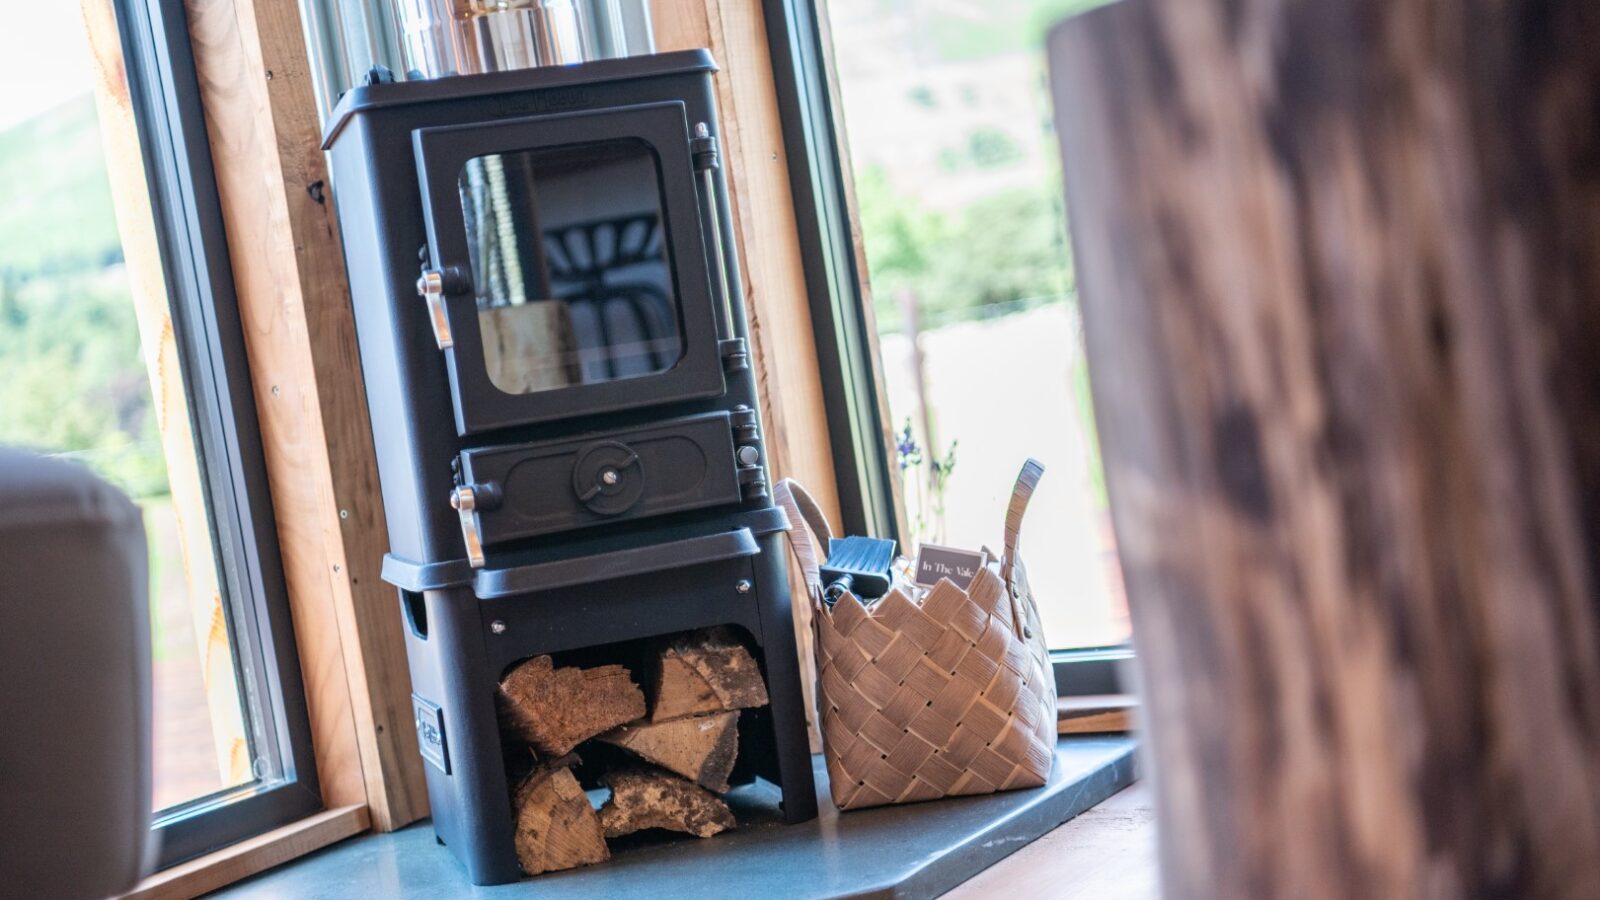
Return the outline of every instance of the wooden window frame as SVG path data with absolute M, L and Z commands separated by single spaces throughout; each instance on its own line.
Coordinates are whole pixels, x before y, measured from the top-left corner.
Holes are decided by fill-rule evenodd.
M 159 866 L 172 866 L 314 813 L 323 808 L 298 658 L 295 652 L 262 451 L 227 258 L 220 252 L 215 198 L 202 127 L 194 115 L 192 69 L 185 66 L 184 41 L 174 50 L 158 8 L 119 0 L 86 17 L 101 76 L 96 100 L 103 123 L 108 170 L 118 203 L 118 226 L 132 277 L 135 311 L 155 396 L 155 406 L 179 520 L 189 599 L 200 622 L 229 623 L 201 634 L 205 690 L 226 781 L 246 783 L 165 809 L 155 823 Z M 113 57 L 120 68 L 103 67 Z
M 231 462 L 226 471 L 194 473 L 195 498 L 210 496 L 220 543 L 243 560 L 227 577 L 252 581 L 234 615 L 256 620 L 257 646 L 232 648 L 272 662 L 240 673 L 254 702 L 268 704 L 284 747 L 285 789 L 212 797 L 212 809 L 177 821 L 166 833 L 158 871 L 134 896 L 192 896 L 369 828 L 392 830 L 427 814 L 426 793 L 409 709 L 409 686 L 395 593 L 377 577 L 386 540 L 364 395 L 349 373 L 356 364 L 354 333 L 336 230 L 322 190 L 325 180 L 297 10 L 291 1 L 81 0 L 96 72 L 96 99 L 124 251 L 133 277 L 147 361 L 155 371 L 180 359 L 188 380 L 156 377 L 165 442 L 191 440 Z M 249 502 L 218 505 L 215 498 L 229 492 Z M 193 434 L 188 429 L 190 395 L 197 407 Z

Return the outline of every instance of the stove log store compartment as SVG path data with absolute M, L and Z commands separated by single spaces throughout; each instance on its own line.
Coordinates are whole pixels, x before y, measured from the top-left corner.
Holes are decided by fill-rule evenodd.
M 812 819 L 816 809 L 782 543 L 787 521 L 771 504 L 725 185 L 718 163 L 710 54 L 694 51 L 404 83 L 376 79 L 342 98 L 327 134 L 391 545 L 383 577 L 399 588 L 435 831 L 479 885 L 517 880 L 511 802 L 495 706 L 497 681 L 519 660 L 718 625 L 738 625 L 752 637 L 771 700 L 740 751 L 757 773 L 780 786 L 788 822 Z

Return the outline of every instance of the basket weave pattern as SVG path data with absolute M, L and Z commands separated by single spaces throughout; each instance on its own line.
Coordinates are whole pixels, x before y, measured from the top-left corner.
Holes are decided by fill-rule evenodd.
M 1015 548 L 1021 514 L 1038 474 L 1025 469 L 1007 518 L 1007 554 L 998 561 L 988 559 L 966 591 L 944 579 L 918 603 L 896 590 L 868 608 L 847 593 L 830 610 L 822 602 L 814 546 L 828 540 L 827 524 L 797 485 L 780 484 L 777 497 L 794 521 L 793 545 L 809 582 L 817 644 L 822 732 L 833 801 L 842 810 L 1044 785 L 1051 771 L 1056 737 L 1054 676 L 1034 602 Z

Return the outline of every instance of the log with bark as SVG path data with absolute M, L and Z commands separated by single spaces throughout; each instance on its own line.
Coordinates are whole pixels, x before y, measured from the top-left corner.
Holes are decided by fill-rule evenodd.
M 550 656 L 533 657 L 516 666 L 500 684 L 501 727 L 508 738 L 528 743 L 538 763 L 517 788 L 514 799 L 516 853 L 525 872 L 535 874 L 599 862 L 610 857 L 605 840 L 653 828 L 707 837 L 736 826 L 727 804 L 714 794 L 729 791 L 729 777 L 737 761 L 740 710 L 767 705 L 769 696 L 757 662 L 729 629 L 713 628 L 678 636 L 663 648 L 655 668 L 651 704 L 623 666 L 557 667 Z M 572 767 L 579 763 L 571 750 L 591 739 L 623 749 L 638 758 L 600 776 L 612 793 L 600 811 L 594 811 Z
M 758 666 L 748 650 L 726 628 L 715 628 L 689 634 L 674 641 L 663 651 L 655 687 L 651 720 L 657 722 L 716 712 L 764 706 L 768 703 L 768 694 Z
M 643 768 L 620 770 L 606 775 L 603 779 L 613 792 L 599 812 L 599 822 L 606 838 L 614 838 L 651 828 L 667 829 L 705 838 L 734 827 L 736 823 L 726 803 L 706 790 L 668 773 Z
M 739 711 L 733 710 L 662 722 L 638 723 L 624 726 L 601 736 L 600 740 L 626 749 L 646 760 L 693 781 L 703 788 L 719 793 L 729 790 L 728 778 L 736 761 Z
M 538 656 L 521 663 L 500 683 L 502 727 L 526 741 L 546 757 L 559 757 L 571 752 L 580 742 L 645 716 L 646 710 L 643 693 L 631 679 L 627 669 L 617 664 L 585 669 L 572 667 L 554 668 L 551 656 Z
M 598 817 L 587 796 L 568 767 L 577 758 L 569 757 L 552 766 L 536 770 L 517 789 L 515 801 L 516 820 L 514 843 L 519 862 L 525 873 L 531 875 L 601 862 L 610 857 Z

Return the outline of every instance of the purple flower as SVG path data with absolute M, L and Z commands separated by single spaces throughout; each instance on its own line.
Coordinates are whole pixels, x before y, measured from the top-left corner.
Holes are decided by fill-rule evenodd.
M 904 427 L 897 436 L 896 450 L 899 468 L 903 471 L 922 462 L 922 452 L 914 437 L 909 418 Z

